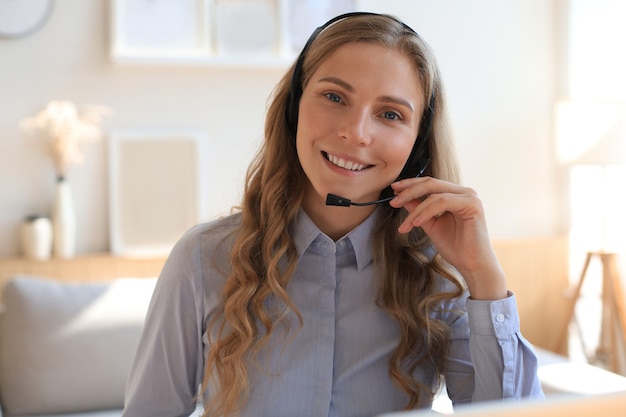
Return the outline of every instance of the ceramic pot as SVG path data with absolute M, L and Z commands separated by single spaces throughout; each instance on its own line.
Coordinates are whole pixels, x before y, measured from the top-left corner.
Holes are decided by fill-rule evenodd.
M 49 218 L 44 216 L 29 216 L 20 224 L 20 237 L 23 254 L 26 258 L 36 260 L 47 260 L 51 257 L 53 233 L 52 224 Z

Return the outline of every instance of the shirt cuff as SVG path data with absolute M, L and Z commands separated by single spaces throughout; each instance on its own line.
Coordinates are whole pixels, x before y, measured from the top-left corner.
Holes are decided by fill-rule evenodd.
M 472 334 L 484 336 L 494 336 L 499 339 L 506 339 L 519 332 L 520 327 L 516 299 L 514 294 L 508 290 L 508 297 L 500 300 L 492 301 L 488 301 L 467 299 L 467 307 L 470 331 Z

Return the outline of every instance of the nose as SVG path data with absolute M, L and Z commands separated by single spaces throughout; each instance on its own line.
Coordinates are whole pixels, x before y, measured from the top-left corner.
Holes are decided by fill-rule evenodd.
M 371 140 L 369 124 L 370 121 L 369 112 L 362 110 L 353 109 L 346 113 L 344 118 L 341 122 L 338 132 L 338 135 L 340 139 L 349 143 L 360 146 L 366 146 L 370 144 Z

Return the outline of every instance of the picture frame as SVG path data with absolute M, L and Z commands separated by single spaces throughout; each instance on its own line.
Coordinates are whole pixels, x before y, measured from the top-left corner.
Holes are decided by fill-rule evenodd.
M 189 58 L 206 56 L 210 53 L 209 0 L 111 0 L 111 54 L 113 59 L 136 58 Z
M 185 231 L 200 221 L 203 211 L 201 193 L 204 188 L 201 170 L 201 155 L 205 153 L 204 146 L 206 142 L 204 133 L 194 131 L 176 131 L 164 132 L 142 131 L 126 131 L 110 134 L 108 145 L 109 193 L 109 228 L 110 250 L 113 255 L 130 256 L 163 256 L 168 254 L 175 243 Z
M 110 30 L 110 59 L 117 65 L 139 65 L 245 67 L 270 68 L 285 67 L 292 63 L 314 29 L 335 15 L 357 10 L 358 0 L 228 0 L 109 0 L 111 9 Z
M 282 46 L 281 37 L 283 33 L 281 25 L 281 1 L 277 0 L 211 0 L 210 4 L 211 20 L 211 30 L 212 50 L 218 59 L 224 59 L 242 57 L 261 59 L 272 56 L 279 57 L 282 52 Z

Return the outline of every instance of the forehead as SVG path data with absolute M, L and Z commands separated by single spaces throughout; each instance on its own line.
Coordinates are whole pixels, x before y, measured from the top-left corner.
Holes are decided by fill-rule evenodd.
M 359 42 L 342 45 L 323 59 L 309 80 L 314 82 L 326 76 L 340 77 L 349 83 L 354 83 L 354 87 L 372 91 L 417 96 L 413 98 L 420 104 L 423 99 L 423 87 L 416 64 L 410 56 L 396 49 L 390 48 L 377 44 Z

